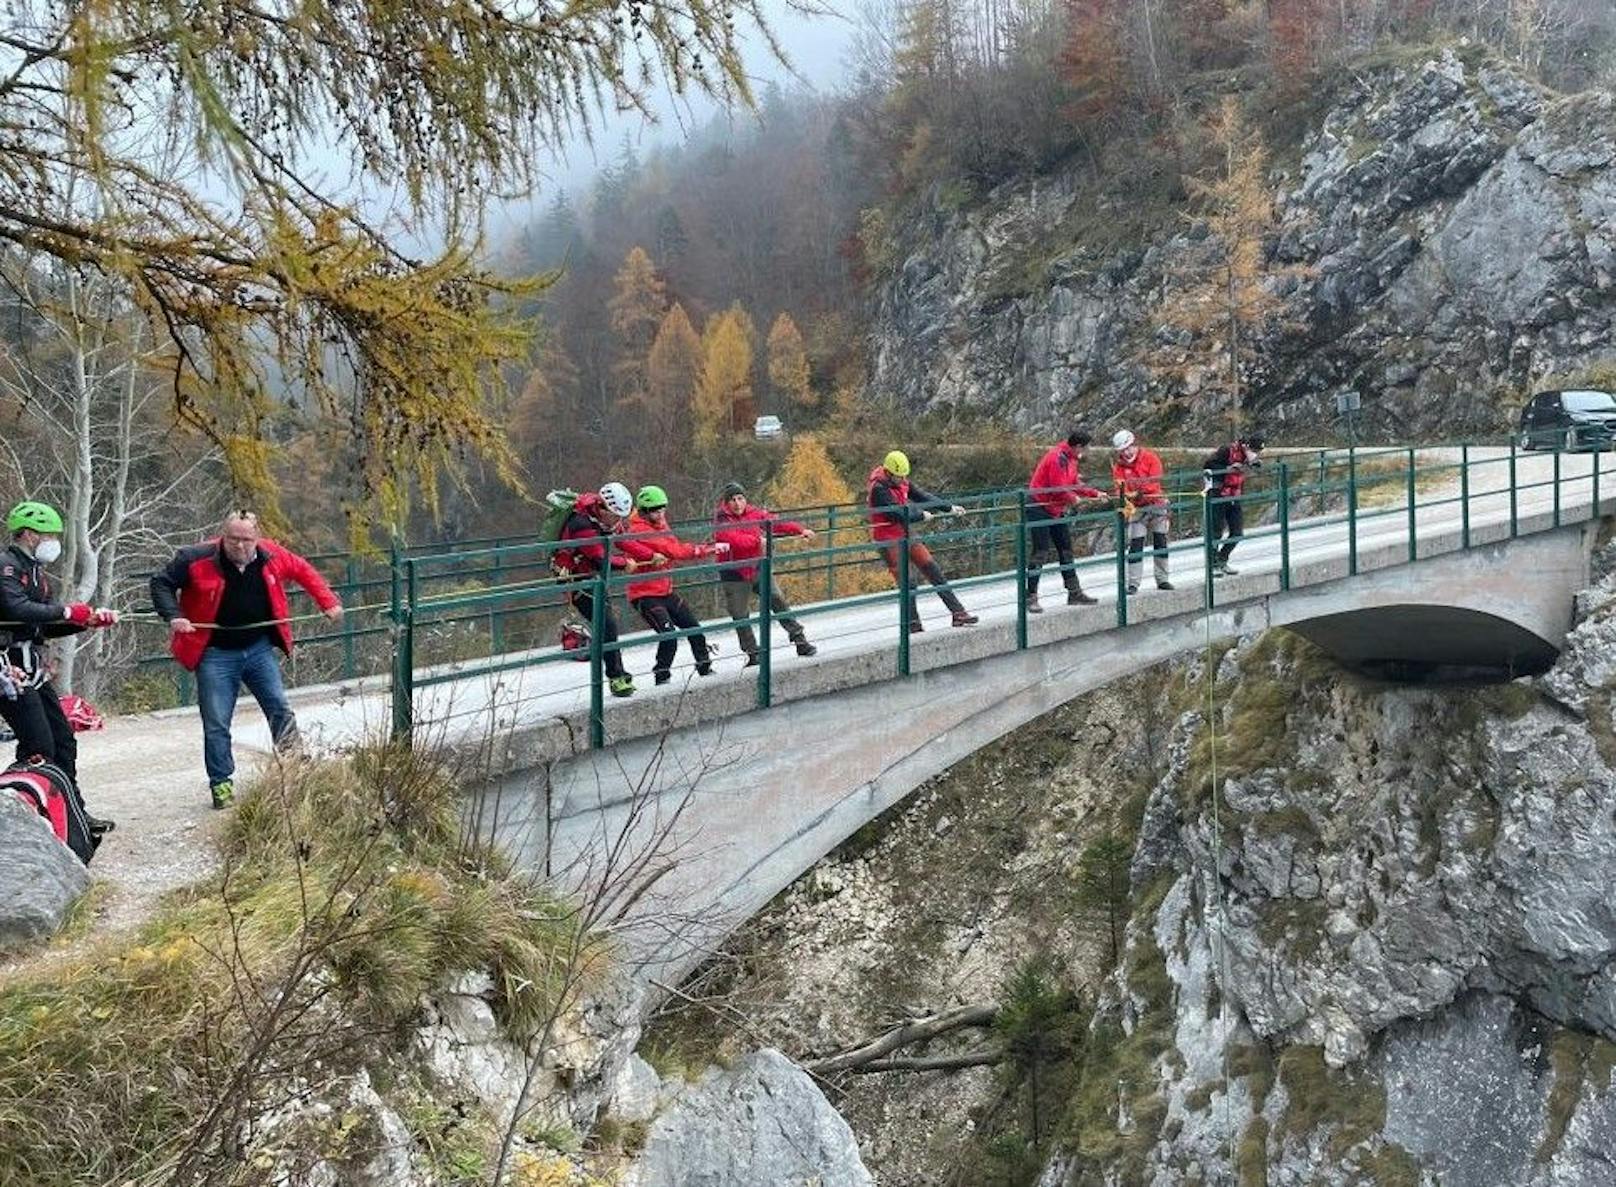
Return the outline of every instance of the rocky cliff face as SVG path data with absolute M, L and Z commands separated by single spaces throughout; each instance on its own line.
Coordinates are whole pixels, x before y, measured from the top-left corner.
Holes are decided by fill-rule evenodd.
M 1209 789 L 1212 732 L 1205 711 L 1190 710 L 1176 723 L 1168 770 L 1152 795 L 1132 873 L 1166 894 L 1140 914 L 1125 962 L 1100 1011 L 1160 1031 L 1159 1083 L 1135 1086 L 1134 1112 L 1150 1111 L 1156 1131 L 1131 1167 L 1141 1181 L 1177 1182 L 1187 1166 L 1268 1183 L 1396 1182 L 1590 1184 L 1612 1181 L 1608 1139 L 1616 1120 L 1610 1072 L 1616 1064 L 1616 918 L 1606 889 L 1616 854 L 1611 648 L 1616 639 L 1616 579 L 1607 576 L 1581 599 L 1583 617 L 1557 667 L 1539 682 L 1472 691 L 1394 688 L 1338 677 L 1278 635 L 1239 647 L 1218 661 L 1213 703 L 1226 779 L 1216 813 Z M 1055 1172 L 1052 1183 L 1096 1182 L 1106 1171 L 1079 1156 Z M 1168 977 L 1143 990 L 1131 971 L 1159 962 Z
M 726 978 L 732 1007 L 799 1058 L 845 1049 L 902 1018 L 1005 997 L 1016 968 L 1040 954 L 1088 1005 L 1078 1043 L 1043 1070 L 1042 1121 L 1026 1113 L 1028 1080 L 1007 1061 L 992 1069 L 851 1077 L 838 1097 L 881 1187 L 999 1182 L 1057 1187 L 1097 1184 L 1588 1185 L 1615 1182 L 1616 914 L 1607 891 L 1616 857 L 1616 552 L 1596 557 L 1597 585 L 1579 598 L 1580 621 L 1557 667 L 1539 680 L 1484 687 L 1407 687 L 1350 677 L 1298 639 L 1278 631 L 1086 697 L 965 763 L 818 867 L 737 938 Z M 1134 829 L 1127 933 L 1114 968 L 1106 958 L 1103 923 L 1077 897 L 1085 850 L 1098 833 Z M 954 1037 L 926 1049 L 932 1055 L 981 1044 Z
M 1269 424 L 1290 422 L 1298 433 L 1326 424 L 1343 387 L 1361 392 L 1365 428 L 1394 437 L 1495 432 L 1505 426 L 1521 390 L 1543 379 L 1610 362 L 1616 311 L 1616 130 L 1610 94 L 1549 95 L 1480 55 L 1450 51 L 1402 65 L 1363 69 L 1338 85 L 1332 106 L 1272 178 L 1281 223 L 1269 258 L 1306 270 L 1279 283 L 1287 325 L 1256 342 L 1247 378 L 1252 406 Z M 1106 229 L 1133 199 L 1085 176 L 1081 162 L 1063 173 L 1005 185 L 968 210 L 949 210 L 938 202 L 903 229 L 895 271 L 879 292 L 873 333 L 874 389 L 912 409 L 972 409 L 1030 428 L 1063 427 L 1070 419 L 1194 428 L 1209 422 L 1219 402 L 1210 377 L 1188 379 L 1186 393 L 1165 389 L 1143 364 L 1148 350 L 1161 348 L 1159 308 L 1163 293 L 1204 250 L 1205 228 L 1177 223 L 1153 239 L 1118 242 Z M 1187 393 L 1187 407 L 1166 402 Z

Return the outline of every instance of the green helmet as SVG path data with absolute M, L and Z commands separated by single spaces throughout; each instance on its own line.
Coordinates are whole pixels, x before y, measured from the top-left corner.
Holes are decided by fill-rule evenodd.
M 7 516 L 7 529 L 13 533 L 28 529 L 44 534 L 60 534 L 63 529 L 63 522 L 59 513 L 49 505 L 40 502 L 24 501 L 13 507 Z
M 639 490 L 636 501 L 637 507 L 643 511 L 655 510 L 667 507 L 670 502 L 664 489 L 656 485 L 646 485 Z
M 902 478 L 907 477 L 910 472 L 910 461 L 904 452 L 897 450 L 891 450 L 883 460 L 883 467 L 887 472 L 895 477 Z

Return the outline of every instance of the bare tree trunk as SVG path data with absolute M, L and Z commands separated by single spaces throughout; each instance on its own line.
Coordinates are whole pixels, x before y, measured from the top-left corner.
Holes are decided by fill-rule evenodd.
M 998 1006 L 990 1004 L 977 1004 L 958 1008 L 939 1015 L 910 1021 L 859 1047 L 836 1056 L 807 1065 L 811 1074 L 827 1076 L 845 1071 L 852 1071 L 881 1059 L 899 1048 L 934 1038 L 957 1029 L 990 1026 L 998 1014 Z

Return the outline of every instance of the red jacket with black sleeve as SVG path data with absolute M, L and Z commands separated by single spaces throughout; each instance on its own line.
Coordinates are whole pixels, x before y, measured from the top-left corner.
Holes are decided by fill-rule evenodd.
M 1063 442 L 1048 450 L 1036 466 L 1029 481 L 1029 489 L 1034 499 L 1050 516 L 1058 518 L 1067 514 L 1072 506 L 1081 499 L 1102 498 L 1102 492 L 1084 483 L 1076 454 L 1070 446 Z
M 659 530 L 637 513 L 628 521 L 628 533 L 641 536 L 640 540 L 624 541 L 625 546 L 632 545 L 644 550 L 647 556 L 659 554 L 666 559 L 650 568 L 648 578 L 628 583 L 626 595 L 629 602 L 648 597 L 665 597 L 673 593 L 673 582 L 669 572 L 675 562 L 704 559 L 715 555 L 715 545 L 703 543 L 688 543 L 679 539 L 671 530 Z
M 177 661 L 189 671 L 198 668 L 213 631 L 206 625 L 214 622 L 225 591 L 225 575 L 221 566 L 230 562 L 222 555 L 219 538 L 181 549 L 166 567 L 153 574 L 149 585 L 154 610 L 165 622 L 182 617 L 199 625 L 193 633 L 171 633 L 170 648 Z M 285 583 L 291 580 L 308 592 L 322 611 L 330 610 L 341 603 L 314 566 L 297 554 L 268 539 L 260 539 L 258 549 L 273 619 L 270 638 L 288 655 L 294 647 L 287 592 Z
M 878 543 L 887 543 L 905 538 L 905 524 L 917 524 L 923 521 L 929 508 L 947 509 L 948 505 L 941 497 L 908 481 L 891 475 L 880 465 L 870 473 L 867 483 L 867 511 L 873 540 Z
M 802 536 L 808 530 L 798 522 L 778 519 L 766 508 L 750 505 L 739 515 L 732 514 L 721 502 L 714 513 L 714 539 L 730 545 L 730 561 L 755 560 L 765 555 L 764 525 L 771 522 L 774 536 Z M 721 575 L 723 580 L 751 582 L 757 579 L 758 566 L 752 565 L 725 569 Z

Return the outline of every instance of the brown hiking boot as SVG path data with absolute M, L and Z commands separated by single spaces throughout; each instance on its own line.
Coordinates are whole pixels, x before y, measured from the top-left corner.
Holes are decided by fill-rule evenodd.
M 1041 614 L 1043 609 L 1036 595 L 1032 595 L 1027 598 L 1026 607 L 1028 613 L 1035 614 Z
M 1097 603 L 1097 599 L 1077 587 L 1067 591 L 1067 605 L 1091 605 Z
M 961 611 L 953 613 L 951 625 L 955 627 L 964 627 L 976 625 L 979 621 L 978 617 L 965 611 Z
M 922 633 L 924 629 L 922 621 L 917 617 L 911 620 L 909 624 L 909 633 L 914 634 Z

